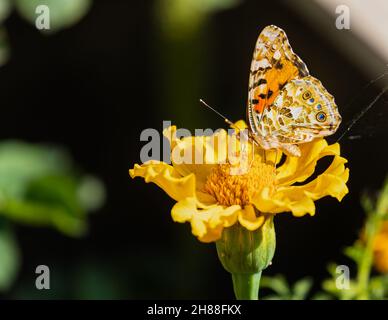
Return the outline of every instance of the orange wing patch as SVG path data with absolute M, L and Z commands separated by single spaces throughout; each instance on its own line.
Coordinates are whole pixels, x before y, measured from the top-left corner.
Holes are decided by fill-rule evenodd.
M 288 81 L 294 78 L 298 75 L 298 69 L 289 61 L 284 59 L 279 62 L 279 68 L 269 69 L 265 74 L 266 85 L 259 85 L 253 88 L 253 102 L 252 100 L 253 107 L 256 112 L 262 113 L 265 107 L 271 105 L 279 92 Z
M 259 35 L 255 48 L 251 65 L 249 83 L 248 104 L 248 108 L 259 114 L 263 112 L 264 108 L 270 106 L 283 86 L 292 79 L 309 75 L 307 67 L 299 57 L 293 52 L 286 35 L 283 30 L 275 26 L 268 26 Z

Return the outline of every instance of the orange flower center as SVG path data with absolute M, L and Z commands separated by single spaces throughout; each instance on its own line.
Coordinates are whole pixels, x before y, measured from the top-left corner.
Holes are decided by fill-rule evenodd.
M 203 190 L 214 197 L 220 204 L 225 206 L 238 205 L 244 206 L 251 203 L 251 200 L 259 190 L 265 187 L 269 187 L 271 194 L 275 188 L 275 173 L 273 164 L 269 164 L 263 163 L 260 157 L 255 156 L 254 160 L 243 170 L 238 171 L 237 167 L 230 164 L 221 164 L 215 167 L 207 179 Z M 244 172 L 243 174 L 239 174 L 239 172 Z

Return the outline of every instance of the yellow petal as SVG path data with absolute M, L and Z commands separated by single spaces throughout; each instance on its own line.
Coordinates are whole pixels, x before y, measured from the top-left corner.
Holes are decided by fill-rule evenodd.
M 261 227 L 265 221 L 265 217 L 262 215 L 256 216 L 255 209 L 252 205 L 248 205 L 239 211 L 238 218 L 238 220 L 242 226 L 251 231 L 255 230 Z
M 258 193 L 253 201 L 254 205 L 262 212 L 274 213 L 278 213 L 286 211 L 291 211 L 296 216 L 302 216 L 306 214 L 315 215 L 315 209 L 314 201 L 325 196 L 330 196 L 335 197 L 339 202 L 348 193 L 348 189 L 346 183 L 349 177 L 349 170 L 344 165 L 347 161 L 346 159 L 336 156 L 331 164 L 325 172 L 312 181 L 304 185 L 296 186 L 279 186 L 273 194 L 270 194 L 268 187 Z
M 263 212 L 275 214 L 285 212 L 292 212 L 294 216 L 302 216 L 306 214 L 315 215 L 315 208 L 314 201 L 306 195 L 300 193 L 284 192 L 278 191 L 271 195 L 268 188 L 264 188 L 255 198 L 252 202 L 258 210 Z
M 332 155 L 337 156 L 340 154 L 339 145 L 338 143 L 332 145 L 328 145 L 324 139 L 320 139 L 309 143 L 302 144 L 299 146 L 301 150 L 301 157 L 287 157 L 285 163 L 277 169 L 277 179 L 278 185 L 290 185 L 296 182 L 303 182 L 314 173 L 317 162 L 323 157 Z
M 169 126 L 169 127 L 163 130 L 163 136 L 167 138 L 170 144 L 171 149 L 173 149 L 175 146 L 177 141 L 176 135 L 177 127 L 175 126 Z
M 197 189 L 201 190 L 206 181 L 207 177 L 216 164 L 226 162 L 227 152 L 227 132 L 224 130 L 220 130 L 209 136 L 192 136 L 180 138 L 177 138 L 177 130 L 175 126 L 168 127 L 163 133 L 170 142 L 171 150 L 171 161 L 174 168 L 183 176 L 193 173 L 196 177 Z
M 337 198 L 338 201 L 341 201 L 344 196 L 348 193 L 348 189 L 346 183 L 349 178 L 349 169 L 343 165 L 348 161 L 341 157 L 335 157 L 332 163 L 326 171 L 315 179 L 307 184 L 300 186 L 293 186 L 285 188 L 291 190 L 290 192 L 296 192 L 302 190 L 309 196 L 314 200 L 321 198 L 328 195 Z
M 241 130 L 247 129 L 248 127 L 245 121 L 243 120 L 238 120 L 238 121 L 234 123 L 231 127 L 234 129 Z
M 219 206 L 218 207 L 222 209 L 215 214 L 213 214 L 209 221 L 209 225 L 211 228 L 215 228 L 221 225 L 224 227 L 229 227 L 236 223 L 237 219 L 238 212 L 240 211 L 241 207 L 238 205 L 234 205 L 229 207 Z
M 237 205 L 229 207 L 224 207 L 219 205 L 215 205 L 204 209 L 198 208 L 198 203 L 196 198 L 186 198 L 175 204 L 171 212 L 173 220 L 182 223 L 190 221 L 193 235 L 197 236 L 200 241 L 207 242 L 214 241 L 220 238 L 223 228 L 233 225 L 237 219 L 237 214 L 241 207 Z
M 220 226 L 213 229 L 208 229 L 208 232 L 201 237 L 198 237 L 198 239 L 202 242 L 207 243 L 214 242 L 220 239 L 223 231 L 224 227 Z
M 135 164 L 134 168 L 129 170 L 129 173 L 132 178 L 136 177 L 140 177 L 144 178 L 146 183 L 152 182 L 156 184 L 161 188 L 172 198 L 177 201 L 190 197 L 195 197 L 196 193 L 196 182 L 195 175 L 192 174 L 182 177 L 178 171 L 173 167 L 163 162 L 155 161 L 150 161 L 142 165 Z

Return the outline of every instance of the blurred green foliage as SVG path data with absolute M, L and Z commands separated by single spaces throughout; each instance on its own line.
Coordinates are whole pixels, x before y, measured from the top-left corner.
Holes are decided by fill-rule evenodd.
M 11 222 L 42 227 L 52 227 L 69 236 L 82 236 L 87 229 L 87 212 L 96 209 L 103 204 L 105 197 L 104 187 L 98 179 L 91 176 L 83 176 L 75 169 L 69 156 L 63 149 L 51 146 L 35 145 L 17 141 L 0 142 L 0 218 Z M 3 227 L 0 231 L 0 289 L 6 289 L 12 282 L 18 261 L 17 246 L 9 228 Z
M 337 266 L 336 264 L 330 264 L 328 268 L 331 278 L 324 281 L 322 285 L 324 290 L 336 298 L 341 300 L 356 299 L 388 299 L 388 274 L 384 275 L 372 275 L 373 258 L 374 240 L 384 221 L 388 220 L 388 178 L 375 201 L 373 196 L 365 194 L 361 197 L 361 203 L 366 213 L 366 220 L 360 238 L 352 246 L 345 248 L 344 252 L 346 256 L 352 260 L 356 266 L 357 270 L 356 278 L 350 280 L 349 289 L 345 290 L 338 289 L 335 282 L 338 275 L 335 271 Z
M 12 284 L 16 277 L 20 267 L 20 254 L 19 249 L 14 236 L 9 226 L 4 219 L 0 219 L 0 292 L 6 290 Z
M 182 38 L 185 36 L 189 36 L 198 31 L 197 29 L 200 28 L 206 18 L 213 13 L 220 10 L 227 9 L 238 4 L 242 0 L 158 0 L 156 7 L 157 17 L 159 20 L 164 33 L 171 38 Z
M 0 0 L 0 23 L 3 23 L 5 19 L 9 16 L 10 13 L 12 8 L 12 4 L 11 0 Z
M 62 149 L 9 141 L 0 144 L 0 215 L 6 217 L 11 221 L 38 226 L 51 226 L 66 234 L 74 236 L 80 235 L 86 230 L 85 219 L 85 213 L 90 204 L 85 199 L 101 198 L 103 195 L 101 191 L 102 187 L 97 180 L 84 191 L 88 195 L 81 197 L 79 192 L 84 185 L 82 177 L 77 177 L 72 171 L 72 164 L 67 154 Z
M 11 223 L 19 223 L 33 226 L 46 227 L 52 227 L 69 236 L 82 236 L 87 229 L 86 215 L 88 211 L 96 209 L 102 205 L 105 199 L 105 193 L 103 185 L 96 177 L 80 175 L 75 169 L 68 154 L 64 150 L 53 146 L 33 145 L 19 141 L 5 141 L 0 143 L 0 292 L 8 289 L 12 284 L 18 273 L 20 262 L 20 255 L 17 243 L 11 227 Z M 14 9 L 34 26 L 39 13 L 35 12 L 38 5 L 46 5 L 49 9 L 50 29 L 41 32 L 52 33 L 74 25 L 87 13 L 92 3 L 92 0 L 0 0 L 0 66 L 8 61 L 10 50 L 8 45 L 6 29 L 2 25 Z
M 0 66 L 4 64 L 8 61 L 9 55 L 9 48 L 8 44 L 7 33 L 4 27 L 1 26 L 3 22 L 7 19 L 10 13 L 12 8 L 10 0 L 0 0 Z
M 337 282 L 341 274 L 337 273 L 339 265 L 335 263 L 330 263 L 327 268 L 331 277 L 323 281 L 322 286 L 323 291 L 319 292 L 310 298 L 317 300 L 325 299 L 354 300 L 383 300 L 388 299 L 388 274 L 373 274 L 372 270 L 373 262 L 373 248 L 375 236 L 379 231 L 382 224 L 388 220 L 388 178 L 385 183 L 376 200 L 371 196 L 364 194 L 361 198 L 361 203 L 366 214 L 365 222 L 360 239 L 357 239 L 353 245 L 345 248 L 344 253 L 355 265 L 356 275 L 353 279 L 349 274 L 348 284 L 346 287 L 338 286 Z M 287 282 L 283 275 L 278 275 L 273 277 L 262 277 L 261 288 L 271 289 L 274 293 L 264 297 L 264 299 L 277 299 L 286 300 L 305 299 L 311 294 L 312 280 L 307 278 L 298 281 L 291 287 Z
M 92 3 L 91 0 L 13 0 L 15 7 L 22 17 L 34 25 L 37 17 L 36 10 L 37 6 L 42 5 L 46 5 L 50 10 L 50 29 L 41 31 L 51 33 L 71 26 L 78 22 L 89 10 Z
M 269 289 L 274 292 L 264 297 L 264 300 L 302 300 L 306 299 L 309 294 L 311 288 L 313 284 L 312 279 L 307 277 L 300 280 L 291 286 L 287 281 L 283 275 L 278 275 L 271 277 L 263 276 L 261 280 L 261 289 Z
M 7 32 L 3 24 L 12 12 L 14 8 L 21 16 L 35 27 L 36 20 L 40 13 L 36 13 L 36 8 L 40 5 L 46 5 L 49 9 L 49 13 L 50 29 L 44 29 L 39 31 L 43 33 L 51 34 L 72 26 L 81 20 L 87 13 L 91 7 L 92 3 L 92 0 L 0 0 L 0 66 L 6 64 L 10 55 L 10 50 L 7 36 Z

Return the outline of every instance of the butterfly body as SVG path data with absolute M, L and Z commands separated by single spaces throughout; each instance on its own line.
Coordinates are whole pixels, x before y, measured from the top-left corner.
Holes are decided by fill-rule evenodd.
M 292 50 L 284 31 L 275 26 L 268 26 L 260 34 L 256 45 L 252 61 L 250 73 L 247 112 L 248 120 L 253 138 L 263 149 L 280 149 L 293 156 L 300 156 L 299 144 L 309 142 L 316 138 L 333 134 L 337 129 L 341 121 L 341 117 L 332 95 L 328 93 L 319 80 L 310 75 L 306 66 L 303 62 Z

